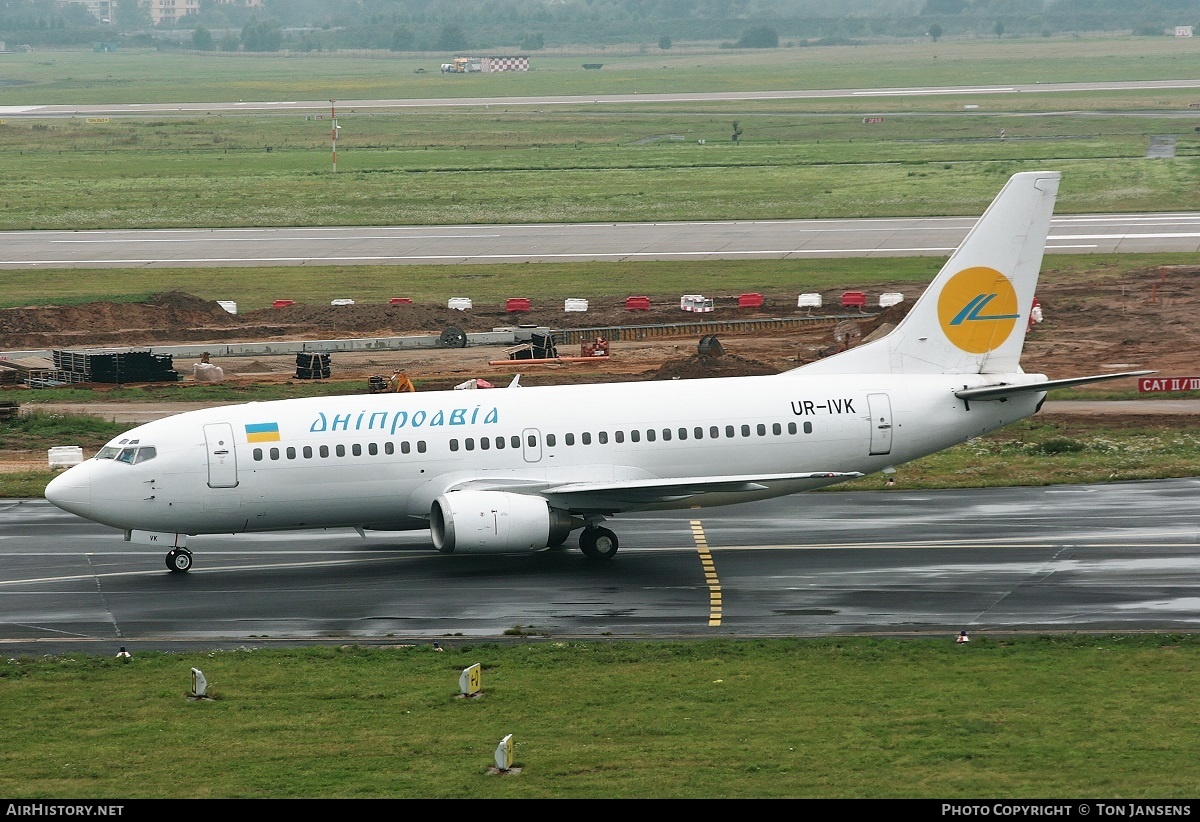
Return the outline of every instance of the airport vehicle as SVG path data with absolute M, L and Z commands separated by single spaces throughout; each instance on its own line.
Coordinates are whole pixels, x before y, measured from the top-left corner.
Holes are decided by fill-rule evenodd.
M 390 530 L 430 529 L 434 548 L 446 554 L 534 552 L 560 545 L 578 529 L 580 549 L 591 558 L 611 559 L 618 549 L 618 536 L 600 523 L 621 512 L 721 505 L 803 492 L 889 468 L 957 444 L 1036 413 L 1050 388 L 1133 375 L 1125 373 L 1056 380 L 1022 372 L 1019 362 L 1060 177 L 1058 172 L 1024 172 L 1012 177 L 903 321 L 887 336 L 781 374 L 770 376 L 549 387 L 514 387 L 484 392 L 387 393 L 252 403 L 183 413 L 134 428 L 50 482 L 45 496 L 60 508 L 125 531 L 126 539 L 167 548 L 166 567 L 179 573 L 192 567 L 188 535 L 347 527 Z

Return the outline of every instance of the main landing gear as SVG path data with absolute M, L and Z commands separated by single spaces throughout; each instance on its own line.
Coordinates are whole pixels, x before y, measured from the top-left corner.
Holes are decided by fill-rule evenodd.
M 192 564 L 192 553 L 185 548 L 175 548 L 168 552 L 165 557 L 166 567 L 172 572 L 178 573 L 187 572 L 190 568 Z
M 603 560 L 612 559 L 618 548 L 618 538 L 614 532 L 606 528 L 589 526 L 583 529 L 579 538 L 579 545 L 582 552 L 590 559 Z

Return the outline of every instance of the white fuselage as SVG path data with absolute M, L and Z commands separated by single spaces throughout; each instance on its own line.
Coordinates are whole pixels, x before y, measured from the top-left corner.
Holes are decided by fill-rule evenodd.
M 811 471 L 872 473 L 943 449 L 1033 414 L 1044 395 L 1034 391 L 1006 401 L 963 402 L 952 391 L 996 382 L 999 375 L 806 375 L 794 372 L 775 376 L 574 386 L 344 396 L 245 404 L 185 413 L 136 427 L 109 445 L 117 449 L 153 448 L 146 459 L 91 459 L 56 478 L 52 487 L 56 505 L 120 529 L 195 534 L 334 527 L 426 528 L 433 501 L 447 491 L 475 484 L 529 488 L 564 483 L 615 483 L 674 478 L 761 476 Z M 795 493 L 841 480 L 795 478 L 764 482 L 752 492 L 707 493 L 644 504 L 598 494 L 582 513 L 602 515 L 621 511 L 716 505 Z

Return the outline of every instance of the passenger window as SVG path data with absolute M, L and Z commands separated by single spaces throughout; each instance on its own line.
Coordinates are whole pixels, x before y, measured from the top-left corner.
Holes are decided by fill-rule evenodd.
M 253 459 L 256 461 L 262 461 L 264 454 L 262 448 L 254 448 L 253 451 Z
M 321 458 L 328 458 L 330 455 L 329 449 L 327 445 L 321 445 L 319 448 L 319 453 Z
M 803 423 L 803 430 L 805 434 L 811 434 L 813 429 L 812 428 L 812 423 L 807 421 Z
M 710 438 L 717 439 L 720 435 L 720 429 L 716 426 L 712 426 L 709 430 L 709 434 Z
M 504 449 L 506 444 L 505 438 L 501 436 L 497 436 L 495 439 L 496 448 L 499 450 Z
M 662 441 L 670 441 L 672 438 L 672 434 L 671 429 L 664 428 L 662 431 Z
M 346 450 L 344 444 L 339 444 L 335 446 L 335 452 L 337 457 L 344 457 L 346 454 Z
M 276 447 L 274 447 L 269 450 L 270 459 L 274 461 L 280 459 L 280 450 Z
M 417 441 L 417 449 L 418 453 L 426 453 L 427 447 L 426 441 Z
M 641 435 L 640 431 L 636 429 L 630 431 L 630 438 L 632 442 L 636 443 L 640 441 Z
M 311 459 L 313 456 L 313 450 L 311 446 L 304 446 L 302 452 L 304 459 Z
M 678 431 L 678 439 L 682 441 L 687 440 L 688 436 L 688 432 L 686 428 L 679 428 Z
M 751 434 L 751 430 L 749 425 L 741 425 L 741 435 L 744 437 L 749 437 Z
M 520 438 L 516 435 L 512 435 L 510 439 L 511 444 L 512 448 L 516 449 L 520 448 Z
M 607 444 L 608 440 L 608 433 L 603 431 L 598 433 L 598 442 L 601 444 Z
M 774 423 L 772 426 L 772 430 L 773 434 L 778 435 L 782 434 L 782 427 L 780 423 Z
M 788 433 L 793 435 L 797 433 L 797 427 L 795 422 L 788 422 Z
M 537 446 L 537 440 L 536 435 L 532 434 L 528 434 L 527 439 L 528 447 L 533 448 Z
M 394 443 L 390 441 L 384 443 L 384 453 L 387 455 L 394 455 L 395 451 Z
M 735 428 L 731 425 L 727 425 L 725 428 L 725 436 L 728 438 L 735 438 Z
M 704 435 L 703 428 L 699 427 L 695 427 L 693 434 L 695 439 L 702 439 Z
M 473 451 L 475 448 L 475 443 L 474 438 L 465 438 L 465 449 L 468 451 Z
M 616 438 L 617 442 L 625 442 L 625 431 L 614 431 L 612 435 Z
M 649 442 L 654 442 L 656 439 L 656 431 L 653 429 L 648 429 L 646 433 L 646 440 Z
M 297 453 L 296 449 L 293 447 L 288 447 L 285 452 L 287 459 L 292 460 L 296 459 Z
M 352 454 L 357 457 L 362 455 L 362 449 L 361 444 L 357 443 L 352 445 Z
M 378 446 L 376 443 L 373 442 L 368 444 L 368 451 L 369 455 L 373 456 L 377 455 L 379 451 Z
M 556 446 L 556 435 L 551 433 L 546 435 L 545 440 L 547 446 L 552 447 Z M 482 440 L 481 443 L 482 444 L 486 442 L 486 440 Z
M 575 435 L 572 433 L 568 433 L 563 436 L 566 446 L 573 446 L 575 443 Z
M 456 439 L 451 439 L 449 442 L 450 451 L 455 452 L 459 451 L 459 441 Z
M 486 437 L 481 437 L 479 442 L 480 450 L 489 450 L 490 446 L 490 440 Z M 554 435 L 548 435 L 547 440 L 549 441 Z M 554 443 L 548 443 L 552 445 Z
M 756 425 L 757 434 L 760 436 L 766 436 L 766 425 L 761 423 Z
M 581 440 L 583 445 L 591 445 L 591 432 L 584 432 L 581 436 Z

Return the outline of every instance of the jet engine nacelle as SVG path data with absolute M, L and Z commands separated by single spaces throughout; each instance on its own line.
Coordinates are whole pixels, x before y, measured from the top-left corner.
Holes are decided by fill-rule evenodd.
M 567 513 L 552 509 L 543 497 L 495 491 L 456 491 L 439 496 L 432 504 L 430 526 L 435 549 L 443 553 L 505 553 L 542 551 L 552 544 L 560 544 L 575 524 Z

